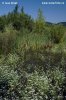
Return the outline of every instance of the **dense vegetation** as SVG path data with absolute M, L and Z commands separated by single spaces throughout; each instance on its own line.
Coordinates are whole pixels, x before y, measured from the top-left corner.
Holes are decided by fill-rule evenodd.
M 18 6 L 17 4 L 13 11 L 4 16 L 0 16 L 0 100 L 65 100 L 66 92 L 66 50 L 66 27 L 62 26 L 64 25 L 58 24 L 57 25 L 53 24 L 49 25 L 50 24 L 46 23 L 43 15 L 41 9 L 38 10 L 38 12 L 37 19 L 31 19 L 33 18 L 24 12 L 24 8 L 22 7 L 20 13 L 18 10 Z

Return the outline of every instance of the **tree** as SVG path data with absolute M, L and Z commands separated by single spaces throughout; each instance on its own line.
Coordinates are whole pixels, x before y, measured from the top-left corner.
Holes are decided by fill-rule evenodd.
M 14 14 L 16 14 L 18 13 L 18 5 L 16 5 L 14 11 L 13 10 Z
M 20 20 L 22 28 L 25 28 L 29 30 L 30 31 L 32 31 L 34 22 L 33 23 L 33 19 L 31 18 L 32 17 L 24 13 L 20 13 Z
M 45 21 L 42 10 L 40 8 L 38 11 L 38 15 L 36 20 L 35 23 L 35 31 L 38 33 L 42 33 L 44 29 L 45 23 Z
M 22 13 L 24 13 L 24 7 L 22 5 L 21 12 Z
M 14 29 L 19 30 L 22 28 L 22 24 L 20 20 L 18 19 L 20 18 L 16 19 L 13 21 L 13 25 Z
M 3 17 L 0 17 L 0 31 L 3 32 L 5 28 L 5 23 Z
M 37 20 L 41 22 L 44 22 L 45 24 L 45 22 L 42 10 L 40 9 L 38 9 L 38 13 Z

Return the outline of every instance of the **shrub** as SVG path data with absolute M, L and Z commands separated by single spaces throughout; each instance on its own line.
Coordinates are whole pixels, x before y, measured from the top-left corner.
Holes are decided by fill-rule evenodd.
M 50 34 L 51 32 L 51 38 L 54 43 L 60 43 L 62 38 L 63 38 L 64 34 L 64 27 L 61 25 L 54 25 L 56 26 L 52 26 L 51 29 Z
M 1 96 L 4 100 L 4 98 L 9 98 L 9 97 L 11 94 L 11 93 L 15 91 L 17 84 L 18 86 L 19 77 L 16 71 L 12 70 L 11 70 L 9 66 L 0 66 L 0 98 Z M 12 98 L 11 96 L 10 100 Z M 8 100 L 9 99 L 7 99 L 7 100 Z
M 5 63 L 8 65 L 14 66 L 13 67 L 13 68 L 16 67 L 17 63 L 19 60 L 19 58 L 17 54 L 8 54 L 7 58 Z
M 2 33 L 0 33 L 0 53 L 6 54 L 14 50 L 15 50 L 16 44 L 16 31 L 12 30 L 14 29 L 6 28 L 6 32 Z
M 26 95 L 25 95 L 27 99 L 31 100 L 32 99 L 36 99 L 39 100 L 37 99 L 44 100 L 42 98 L 44 94 L 45 100 L 47 97 L 47 93 L 49 89 L 49 82 L 48 78 L 45 74 L 41 75 L 40 75 L 36 72 L 34 73 L 30 75 L 29 75 L 26 89 L 25 91 Z
M 62 96 L 60 97 L 63 98 L 63 87 L 62 89 L 65 79 L 65 74 L 62 70 L 62 68 L 61 70 L 58 66 L 57 68 L 55 68 L 52 70 L 48 70 L 47 76 L 48 76 L 50 80 L 50 85 L 51 83 L 50 88 L 50 90 L 51 98 L 58 99 L 58 97 Z
M 57 68 L 57 69 L 52 70 L 48 70 L 47 73 L 42 72 L 42 73 L 39 74 L 38 72 L 33 73 L 29 75 L 28 76 L 27 85 L 24 92 L 24 98 L 22 99 L 29 100 L 34 99 L 41 100 L 45 100 L 43 99 L 47 100 L 52 99 L 57 100 L 55 99 L 59 100 L 60 97 L 61 99 L 63 95 L 62 87 L 65 79 L 65 75 L 61 70 Z M 61 94 L 61 97 L 60 96 Z

